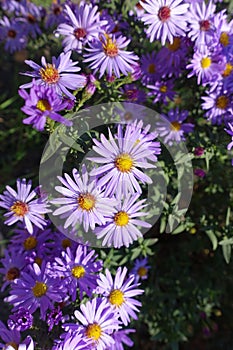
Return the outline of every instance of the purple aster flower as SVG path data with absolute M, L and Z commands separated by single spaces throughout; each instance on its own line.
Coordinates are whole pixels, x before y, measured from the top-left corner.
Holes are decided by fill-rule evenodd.
M 43 262 L 41 268 L 37 264 L 33 264 L 33 266 L 30 266 L 28 272 L 22 272 L 20 277 L 14 285 L 10 291 L 10 296 L 4 300 L 14 305 L 13 311 L 17 310 L 21 307 L 27 309 L 32 315 L 39 307 L 40 311 L 40 316 L 44 321 L 46 317 L 46 311 L 54 309 L 54 302 L 62 302 L 64 295 L 64 289 L 59 280 L 50 276 L 47 270 L 46 262 Z
M 55 32 L 59 34 L 66 37 L 63 41 L 64 51 L 72 50 L 76 50 L 80 52 L 85 45 L 94 38 L 98 38 L 100 33 L 104 33 L 100 26 L 107 24 L 107 21 L 101 21 L 97 6 L 93 6 L 92 4 L 88 4 L 82 1 L 78 6 L 75 7 L 74 13 L 69 6 L 65 5 L 67 16 L 67 23 L 61 23 Z
M 198 76 L 197 77 L 197 83 L 200 84 L 206 85 L 208 83 L 215 82 L 221 79 L 221 74 L 225 68 L 225 64 L 223 56 L 217 52 L 212 53 L 207 50 L 206 50 L 202 52 L 196 51 L 193 56 L 193 59 L 191 60 L 191 64 L 187 65 L 186 69 L 192 69 L 192 71 L 186 76 L 189 78 L 194 75 Z
M 117 202 L 112 198 L 107 198 L 97 181 L 95 177 L 90 177 L 85 166 L 83 166 L 81 175 L 75 168 L 72 172 L 74 180 L 66 173 L 63 178 L 58 176 L 59 181 L 66 187 L 58 186 L 54 188 L 63 195 L 63 197 L 52 200 L 51 203 L 56 204 L 61 204 L 60 208 L 56 209 L 53 213 L 55 215 L 60 215 L 65 214 L 67 218 L 64 225 L 64 229 L 70 226 L 70 225 L 75 226 L 77 222 L 82 223 L 85 231 L 88 231 L 89 227 L 93 230 L 96 224 L 101 225 L 106 224 L 106 216 L 111 215 L 114 206 Z
M 52 28 L 60 24 L 61 23 L 65 22 L 65 17 L 64 4 L 60 2 L 62 1 L 60 0 L 53 0 L 53 2 L 50 7 L 46 19 L 45 27 L 48 28 Z
M 37 195 L 34 189 L 31 192 L 32 183 L 30 180 L 27 185 L 26 179 L 17 179 L 17 192 L 9 186 L 6 186 L 6 191 L 3 192 L 3 195 L 0 195 L 0 207 L 7 209 L 7 213 L 3 214 L 7 219 L 4 223 L 8 225 L 12 225 L 18 221 L 23 222 L 27 229 L 29 233 L 33 233 L 33 225 L 35 225 L 42 229 L 46 225 L 46 221 L 44 218 L 44 214 L 50 211 L 47 206 L 47 198 L 41 198 L 33 199 Z
M 18 344 L 19 346 L 21 336 L 19 331 L 15 329 L 13 330 L 9 330 L 1 320 L 0 322 L 0 345 L 1 349 L 6 349 L 8 350 L 8 346 L 14 346 L 13 350 L 16 349 L 18 349 Z M 1 344 L 1 340 L 5 343 L 3 344 L 2 342 Z
M 96 288 L 97 284 L 96 285 L 97 274 L 102 268 L 102 261 L 96 261 L 97 256 L 94 250 L 88 251 L 87 246 L 79 245 L 74 255 L 69 248 L 61 253 L 61 258 L 57 257 L 56 256 L 54 264 L 52 264 L 52 273 L 57 275 L 63 282 L 68 291 L 69 295 L 71 295 L 72 301 L 76 301 L 77 292 L 77 288 L 79 288 L 80 294 L 80 299 L 84 298 L 83 297 L 83 291 L 90 297 Z
M 132 275 L 126 279 L 127 272 L 127 268 L 125 267 L 122 269 L 120 266 L 117 270 L 116 275 L 114 279 L 108 269 L 106 269 L 105 274 L 100 273 L 98 281 L 97 279 L 98 287 L 98 293 L 101 293 L 111 307 L 119 316 L 124 325 L 127 325 L 130 321 L 130 317 L 137 319 L 136 312 L 140 312 L 139 311 L 138 307 L 140 307 L 142 303 L 132 297 L 140 295 L 144 292 L 144 290 L 136 288 L 140 285 L 134 283 L 134 276 Z
M 98 239 L 104 238 L 102 242 L 102 246 L 108 245 L 108 247 L 113 245 L 115 248 L 119 248 L 123 246 L 127 247 L 140 237 L 143 237 L 142 233 L 136 226 L 149 228 L 152 226 L 150 224 L 144 221 L 136 219 L 136 218 L 149 215 L 141 210 L 145 208 L 145 199 L 137 201 L 140 195 L 136 194 L 133 195 L 127 194 L 122 204 L 120 201 L 113 213 L 109 218 L 106 225 L 98 227 L 94 230 Z
M 124 345 L 122 344 L 128 345 L 126 346 L 131 347 L 135 344 L 134 343 L 128 336 L 128 334 L 133 333 L 136 331 L 133 329 L 122 329 L 124 330 L 120 330 L 113 333 L 112 336 L 115 341 L 115 344 L 110 346 L 108 349 L 109 350 L 124 350 Z
M 160 73 L 163 77 L 167 76 L 168 77 L 173 76 L 178 77 L 185 68 L 188 54 L 188 49 L 187 38 L 178 37 L 174 37 L 173 43 L 161 48 L 157 55 L 157 63 L 159 67 L 160 65 Z
M 220 86 L 214 90 L 209 91 L 207 96 L 201 97 L 204 101 L 202 104 L 202 108 L 206 111 L 205 115 L 209 121 L 210 120 L 213 124 L 221 124 L 224 119 L 227 119 L 227 117 L 231 117 L 233 112 L 233 99 L 232 94 L 229 94 L 227 90 L 225 90 Z
M 77 310 L 74 312 L 75 316 L 82 325 L 79 332 L 83 335 L 83 340 L 90 340 L 91 338 L 93 348 L 97 350 L 103 350 L 115 343 L 114 340 L 110 334 L 119 329 L 119 322 L 115 313 L 109 305 L 107 301 L 100 298 L 95 298 L 90 301 L 87 301 L 87 303 L 80 306 L 81 311 Z
M 199 176 L 197 177 L 204 178 L 206 174 L 206 173 L 203 169 L 197 168 L 195 169 L 194 170 L 194 175 Z
M 156 84 L 152 85 L 147 85 L 147 88 L 153 90 L 148 93 L 148 96 L 150 96 L 154 97 L 153 103 L 160 102 L 166 105 L 167 105 L 169 100 L 173 100 L 173 99 L 175 95 L 175 91 L 173 90 L 174 86 L 174 82 L 172 80 L 168 80 L 166 81 L 159 81 L 154 83 Z
M 119 106 L 119 107 L 114 106 L 113 117 L 117 120 L 119 120 L 125 124 L 130 124 L 135 121 L 140 120 L 145 117 L 146 113 L 145 107 L 141 105 L 137 105 L 137 108 L 135 108 L 135 104 L 130 103 L 126 102 L 122 102 Z
M 117 78 L 120 78 L 121 73 L 128 76 L 128 73 L 133 72 L 133 67 L 138 59 L 138 57 L 131 52 L 124 50 L 127 45 L 129 44 L 130 40 L 122 36 L 117 36 L 105 34 L 101 36 L 99 40 L 94 40 L 90 44 L 90 48 L 86 48 L 89 53 L 84 55 L 85 59 L 84 60 L 85 63 L 90 62 L 90 68 L 100 72 L 100 79 L 106 71 L 111 78 L 113 72 Z
M 133 102 L 142 103 L 145 101 L 146 97 L 146 95 L 144 91 L 139 89 L 135 84 L 127 84 L 122 87 L 121 92 L 124 95 L 122 96 L 126 101 Z
M 29 311 L 24 308 L 21 307 L 14 313 L 10 315 L 7 324 L 8 322 L 8 327 L 12 330 L 16 330 L 22 332 L 32 327 L 33 323 L 33 317 Z
M 44 55 L 41 59 L 41 66 L 30 60 L 25 60 L 25 63 L 29 65 L 34 70 L 31 72 L 21 73 L 32 77 L 36 79 L 36 83 L 53 87 L 58 94 L 64 94 L 72 99 L 75 98 L 68 89 L 73 90 L 79 89 L 84 87 L 86 83 L 86 77 L 79 74 L 75 74 L 81 69 L 76 66 L 79 62 L 74 62 L 70 59 L 71 51 L 69 51 L 66 53 L 62 52 L 58 58 L 52 56 L 52 63 L 47 63 Z M 33 86 L 33 82 L 30 82 L 19 87 L 22 88 L 30 88 Z
M 214 14 L 216 7 L 210 0 L 207 5 L 203 0 L 200 4 L 196 2 L 191 4 L 187 15 L 188 19 L 188 25 L 190 30 L 188 34 L 192 41 L 195 41 L 195 46 L 200 50 L 206 46 L 209 46 L 214 40 L 216 29 L 214 25 Z
M 80 327 L 72 327 L 75 328 L 75 333 L 73 330 L 62 334 L 61 337 L 62 340 L 58 341 L 56 341 L 57 345 L 53 346 L 52 350 L 69 350 L 67 349 L 74 350 L 91 350 L 92 340 L 85 337 L 83 340 L 83 334 L 80 333 Z
M 158 64 L 157 54 L 156 54 L 154 50 L 151 54 L 148 53 L 142 56 L 140 60 L 141 62 L 142 78 L 142 82 L 144 85 L 148 84 L 153 83 L 161 78 L 161 65 Z
M 20 23 L 18 22 L 14 19 L 8 19 L 5 15 L 0 21 L 0 40 L 4 42 L 5 42 L 4 48 L 11 53 L 21 50 L 26 47 L 27 43 L 27 38 L 25 32 L 24 26 Z
M 37 85 L 33 80 L 33 84 L 30 90 L 29 94 L 23 89 L 19 90 L 19 94 L 25 101 L 25 105 L 20 109 L 26 114 L 30 117 L 23 119 L 23 124 L 32 124 L 34 128 L 40 131 L 44 130 L 47 118 L 49 118 L 66 125 L 67 126 L 71 126 L 72 122 L 61 116 L 57 112 L 64 110 L 67 106 L 67 101 L 62 100 L 61 96 L 58 95 L 54 89 L 49 86 Z
M 149 26 L 146 32 L 150 38 L 150 42 L 152 42 L 157 39 L 157 40 L 161 40 L 162 45 L 165 45 L 166 39 L 172 44 L 174 36 L 184 36 L 187 29 L 187 15 L 189 4 L 183 3 L 183 0 L 146 0 L 145 2 L 141 1 L 140 4 L 144 8 L 146 13 L 141 18 L 144 23 Z
M 164 121 L 157 122 L 156 125 L 156 129 L 160 136 L 164 138 L 164 142 L 168 144 L 168 145 L 172 145 L 175 141 L 175 143 L 179 143 L 185 140 L 185 136 L 184 135 L 185 133 L 189 133 L 193 131 L 194 125 L 190 123 L 183 123 L 183 121 L 187 118 L 188 114 L 188 111 L 181 111 L 177 108 L 169 111 L 167 116 L 163 114 L 161 115 L 164 119 Z
M 137 259 L 135 260 L 133 269 L 131 270 L 131 274 L 133 274 L 135 278 L 135 282 L 137 282 L 137 284 L 140 279 L 143 280 L 144 280 L 148 278 L 148 270 L 152 267 L 148 265 L 148 258 L 143 258 L 141 259 Z
M 133 193 L 137 192 L 141 194 L 142 190 L 138 182 L 138 180 L 145 184 L 152 184 L 152 179 L 140 170 L 156 167 L 147 161 L 147 159 L 154 161 L 154 151 L 149 148 L 148 142 L 144 139 L 142 143 L 137 141 L 141 139 L 142 132 L 142 128 L 136 128 L 132 130 L 131 124 L 128 124 L 124 133 L 122 125 L 119 125 L 117 135 L 113 136 L 109 129 L 109 141 L 102 133 L 100 137 L 101 141 L 94 139 L 95 146 L 93 146 L 93 150 L 97 153 L 101 155 L 101 157 L 90 157 L 89 159 L 97 163 L 105 164 L 95 169 L 93 169 L 90 174 L 94 176 L 101 177 L 97 183 L 101 186 L 106 186 L 105 195 L 108 196 L 118 192 L 120 197 L 123 193 L 125 196 L 128 192 Z
M 15 247 L 15 249 L 6 249 L 4 252 L 4 256 L 1 260 L 1 264 L 4 266 L 0 269 L 0 274 L 4 274 L 3 280 L 5 282 L 2 284 L 1 291 L 4 291 L 7 286 L 10 285 L 16 281 L 20 276 L 21 272 L 25 266 L 26 265 L 25 254 L 24 254 Z
M 19 253 L 25 256 L 28 265 L 35 262 L 40 266 L 42 261 L 44 260 L 48 261 L 52 259 L 53 255 L 51 251 L 54 246 L 53 240 L 54 236 L 51 230 L 46 227 L 42 230 L 37 227 L 33 227 L 33 232 L 30 234 L 25 228 L 24 230 L 22 226 L 14 230 L 14 234 L 11 240 L 10 248 L 14 250 L 18 249 Z
M 16 19 L 21 23 L 25 24 L 24 27 L 26 35 L 31 35 L 33 39 L 34 38 L 35 38 L 39 35 L 41 35 L 41 30 L 39 24 L 41 21 L 41 15 L 40 8 L 34 4 L 30 2 L 27 2 L 25 6 L 21 6 L 19 15 L 21 16 Z

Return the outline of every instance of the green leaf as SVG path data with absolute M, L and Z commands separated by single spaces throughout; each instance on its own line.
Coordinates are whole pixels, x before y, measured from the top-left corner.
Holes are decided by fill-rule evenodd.
M 215 235 L 212 230 L 207 230 L 206 233 L 208 236 L 212 244 L 213 248 L 213 250 L 217 250 L 216 249 L 218 245 L 218 241 Z
M 227 264 L 230 262 L 231 256 L 231 245 L 222 245 L 222 250 L 224 258 Z

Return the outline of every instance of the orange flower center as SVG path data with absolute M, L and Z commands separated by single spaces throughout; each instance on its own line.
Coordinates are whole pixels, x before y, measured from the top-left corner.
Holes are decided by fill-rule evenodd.
M 153 74 L 156 72 L 155 64 L 154 63 L 150 63 L 148 66 L 148 70 L 147 68 L 148 73 Z
M 171 122 L 171 127 L 172 131 L 179 131 L 181 128 L 181 124 L 179 122 L 175 121 L 173 122 Z
M 117 56 L 118 52 L 118 48 L 115 40 L 114 43 L 111 38 L 110 39 L 109 35 L 105 34 L 106 40 L 105 44 L 104 42 L 103 44 L 103 48 L 106 55 L 112 58 L 116 56 Z
M 59 80 L 60 76 L 58 70 L 51 64 L 47 64 L 45 68 L 41 68 L 40 71 L 41 78 L 48 84 L 53 84 L 57 82 Z
M 15 30 L 9 30 L 7 34 L 8 37 L 13 39 L 14 38 L 16 37 L 17 33 Z
M 28 213 L 29 209 L 28 211 L 28 205 L 25 203 L 21 201 L 18 201 L 14 202 L 14 203 L 10 209 L 14 212 L 16 216 L 23 216 Z
M 168 44 L 168 49 L 171 51 L 176 51 L 180 48 L 181 40 L 180 38 L 176 37 L 175 37 L 172 44 Z
M 96 323 L 92 324 L 88 325 L 88 326 L 86 330 L 86 336 L 89 338 L 91 338 L 96 341 L 101 337 L 102 331 L 100 326 Z
M 226 109 L 227 106 L 229 101 L 228 102 L 228 98 L 226 96 L 222 95 L 223 96 L 219 96 L 216 101 L 216 104 L 217 108 L 221 109 L 225 110 L 223 109 Z
M 37 245 L 37 239 L 35 237 L 31 236 L 29 237 L 25 240 L 23 244 L 25 249 L 28 250 L 34 249 Z
M 223 77 L 226 77 L 230 75 L 233 69 L 233 67 L 230 63 L 226 63 L 225 69 L 222 74 Z
M 94 196 L 92 194 L 88 193 L 84 194 L 80 194 L 80 195 L 78 199 L 78 203 L 82 210 L 90 211 L 91 210 L 94 208 L 95 204 L 96 201 Z
M 143 277 L 147 275 L 147 269 L 145 267 L 141 267 L 137 270 L 137 274 L 141 277 Z
M 220 36 L 220 43 L 224 46 L 230 45 L 229 44 L 229 37 L 228 33 L 224 32 L 222 32 Z

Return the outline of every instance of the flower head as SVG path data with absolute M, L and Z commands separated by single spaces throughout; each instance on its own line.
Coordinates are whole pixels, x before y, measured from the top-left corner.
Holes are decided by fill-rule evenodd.
M 65 124 L 67 126 L 71 126 L 72 122 L 63 117 L 59 114 L 57 112 L 64 110 L 67 106 L 67 102 L 60 97 L 56 92 L 56 91 L 49 86 L 37 85 L 34 81 L 30 91 L 29 95 L 26 90 L 19 90 L 19 94 L 25 101 L 25 105 L 20 109 L 26 114 L 30 116 L 26 118 L 23 121 L 24 124 L 32 124 L 34 128 L 41 132 L 44 128 L 47 118 L 49 118 L 61 123 Z
M 132 275 L 126 279 L 127 269 L 125 266 L 123 269 L 120 266 L 117 270 L 115 278 L 113 279 L 109 270 L 106 269 L 105 275 L 101 273 L 98 282 L 98 292 L 102 294 L 106 299 L 108 303 L 119 315 L 124 325 L 127 325 L 130 321 L 130 317 L 137 319 L 136 312 L 140 312 L 139 311 L 138 307 L 141 307 L 141 303 L 132 297 L 140 295 L 144 292 L 142 289 L 138 289 L 138 284 L 134 284 L 134 276 Z
M 6 189 L 0 197 L 0 206 L 8 210 L 4 215 L 7 218 L 4 224 L 11 225 L 19 221 L 23 222 L 27 229 L 29 233 L 33 233 L 33 224 L 41 228 L 47 224 L 42 214 L 44 214 L 49 212 L 46 201 L 47 201 L 47 198 L 38 198 L 34 199 L 37 195 L 36 190 L 31 190 L 32 184 L 30 180 L 27 185 L 26 179 L 17 179 L 17 192 L 9 186 L 6 186 Z
M 137 259 L 135 260 L 133 269 L 131 271 L 131 275 L 132 273 L 135 277 L 135 281 L 137 282 L 141 279 L 142 280 L 144 280 L 148 278 L 148 272 L 151 267 L 148 264 L 148 258 L 144 258 L 140 259 Z
M 101 26 L 105 25 L 108 22 L 100 20 L 100 15 L 98 11 L 98 7 L 91 4 L 88 4 L 82 1 L 78 6 L 76 6 L 73 12 L 69 5 L 65 5 L 65 8 L 67 16 L 67 21 L 59 25 L 55 32 L 65 37 L 63 44 L 65 51 L 74 50 L 81 51 L 82 47 L 88 42 L 94 38 L 98 38 L 99 34 L 102 33 Z
M 148 213 L 143 212 L 142 210 L 145 206 L 145 199 L 138 201 L 139 194 L 130 195 L 128 194 L 122 204 L 120 201 L 113 214 L 109 218 L 105 226 L 101 226 L 96 228 L 95 232 L 98 239 L 103 238 L 102 245 L 112 246 L 112 244 L 115 248 L 119 248 L 123 246 L 127 247 L 140 237 L 142 237 L 142 233 L 136 226 L 149 228 L 152 226 L 150 224 L 144 221 L 137 219 L 138 216 L 142 217 L 147 215 Z
M 65 214 L 67 218 L 64 225 L 64 229 L 71 225 L 73 226 L 78 222 L 82 223 L 86 232 L 88 231 L 89 227 L 93 230 L 96 224 L 101 225 L 105 224 L 107 216 L 113 211 L 113 207 L 117 202 L 112 198 L 107 198 L 100 186 L 96 183 L 96 179 L 92 177 L 89 180 L 89 175 L 85 166 L 83 166 L 81 175 L 76 169 L 73 169 L 73 175 L 74 181 L 68 174 L 64 174 L 64 178 L 60 177 L 58 178 L 63 185 L 64 186 L 56 186 L 55 189 L 64 196 L 50 201 L 54 204 L 61 204 L 61 207 L 55 210 L 53 214 L 58 215 Z
M 87 301 L 87 303 L 80 306 L 81 311 L 76 310 L 74 314 L 78 320 L 82 325 L 80 328 L 80 332 L 85 340 L 91 341 L 93 346 L 96 350 L 103 350 L 115 343 L 111 335 L 114 331 L 118 330 L 119 326 L 118 318 L 112 308 L 108 305 L 107 301 L 99 298 L 95 298 L 90 301 Z
M 90 157 L 89 159 L 97 163 L 105 164 L 91 171 L 90 175 L 101 177 L 97 183 L 101 186 L 106 186 L 105 195 L 111 195 L 117 192 L 120 197 L 123 193 L 125 196 L 128 192 L 133 193 L 137 192 L 141 194 L 142 190 L 138 182 L 138 180 L 145 184 L 145 183 L 149 184 L 153 181 L 140 169 L 154 168 L 155 166 L 147 161 L 147 159 L 153 161 L 155 160 L 154 156 L 155 150 L 150 147 L 151 143 L 147 141 L 143 130 L 142 125 L 136 125 L 127 124 L 125 132 L 123 130 L 123 126 L 119 124 L 117 135 L 113 135 L 109 129 L 109 141 L 103 134 L 100 136 L 101 142 L 95 139 L 94 142 L 93 150 L 102 157 Z M 145 134 L 149 135 L 148 128 Z
M 77 66 L 78 62 L 74 62 L 70 59 L 71 51 L 65 52 L 67 53 L 62 52 L 58 58 L 52 56 L 52 63 L 47 63 L 44 55 L 41 59 L 41 66 L 34 62 L 30 60 L 26 60 L 25 63 L 29 65 L 34 70 L 31 72 L 27 72 L 22 74 L 35 78 L 36 84 L 40 84 L 44 85 L 49 86 L 55 89 L 57 93 L 61 95 L 62 93 L 74 100 L 74 95 L 68 90 L 74 90 L 85 87 L 86 81 L 85 76 L 79 74 L 75 74 L 81 69 Z M 19 87 L 22 88 L 30 88 L 33 86 L 33 82 L 30 82 Z
M 150 27 L 146 30 L 147 34 L 150 38 L 150 42 L 152 42 L 156 39 L 161 41 L 162 45 L 165 45 L 167 38 L 172 44 L 174 36 L 184 36 L 187 29 L 187 15 L 189 4 L 185 4 L 182 0 L 146 0 L 145 2 L 141 1 L 140 4 L 145 9 L 145 13 L 141 18 L 144 23 Z
M 90 68 L 100 72 L 100 77 L 102 77 L 105 71 L 111 77 L 114 73 L 117 78 L 119 78 L 121 74 L 128 75 L 128 73 L 133 72 L 135 63 L 139 58 L 131 52 L 124 50 L 127 45 L 129 44 L 130 40 L 122 36 L 117 36 L 106 34 L 100 37 L 100 39 L 97 39 L 90 43 L 90 48 L 86 48 L 89 53 L 83 55 L 85 56 L 84 62 L 90 62 Z

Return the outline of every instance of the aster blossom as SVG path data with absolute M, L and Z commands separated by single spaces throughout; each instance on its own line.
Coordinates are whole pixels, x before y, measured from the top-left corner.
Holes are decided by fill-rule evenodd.
M 58 343 L 54 346 L 53 346 L 52 350 L 65 350 L 69 349 L 76 350 L 91 350 L 92 340 L 87 338 L 83 339 L 83 334 L 80 333 L 80 331 L 81 327 L 77 326 L 78 327 L 72 327 L 72 330 L 62 334 L 60 338 L 62 339 L 55 342 Z M 73 329 L 75 329 L 75 332 L 73 332 Z
M 169 145 L 173 145 L 175 143 L 179 143 L 185 140 L 185 136 L 184 135 L 185 133 L 189 133 L 193 131 L 194 125 L 190 123 L 183 123 L 183 122 L 188 116 L 188 111 L 185 110 L 181 111 L 177 108 L 169 111 L 167 115 L 161 114 L 164 119 L 164 120 L 156 123 L 156 129 L 161 137 L 163 138 L 165 143 Z
M 122 36 L 116 36 L 112 34 L 103 34 L 105 35 L 100 35 L 100 39 L 93 40 L 90 44 L 90 48 L 85 49 L 89 52 L 86 54 L 84 54 L 84 63 L 89 63 L 89 67 L 95 72 L 99 71 L 100 79 L 106 71 L 110 78 L 114 74 L 118 78 L 120 78 L 121 73 L 126 76 L 130 73 L 134 71 L 133 67 L 138 59 L 138 57 L 134 53 L 125 50 L 126 46 L 130 43 L 130 39 L 128 39 Z
M 132 125 L 128 124 L 124 132 L 122 124 L 119 124 L 117 134 L 113 136 L 109 129 L 109 141 L 102 133 L 100 136 L 100 141 L 93 139 L 94 143 L 93 150 L 102 157 L 89 157 L 88 159 L 96 163 L 105 164 L 95 169 L 93 169 L 90 174 L 94 176 L 100 177 L 98 182 L 100 186 L 106 186 L 105 193 L 107 196 L 113 194 L 117 191 L 119 195 L 137 192 L 141 194 L 142 190 L 138 182 L 138 180 L 145 184 L 151 184 L 152 182 L 151 178 L 140 169 L 154 168 L 156 166 L 148 162 L 148 159 L 154 162 L 154 150 L 150 148 L 150 142 L 146 142 L 146 137 L 142 142 L 143 131 L 141 127 L 132 129 Z M 138 140 L 142 140 L 139 143 Z
M 139 285 L 134 283 L 134 276 L 132 275 L 127 278 L 127 268 L 125 267 L 122 269 L 120 266 L 117 270 L 114 280 L 108 268 L 107 270 L 106 268 L 105 275 L 101 272 L 97 281 L 99 287 L 98 287 L 97 291 L 103 295 L 106 299 L 111 308 L 116 311 L 124 325 L 128 325 L 130 321 L 130 317 L 137 319 L 136 312 L 140 312 L 139 311 L 138 307 L 140 307 L 142 303 L 132 297 L 140 295 L 144 292 L 142 289 L 138 289 Z
M 46 57 L 42 56 L 41 61 L 41 66 L 31 60 L 25 60 L 25 63 L 31 67 L 34 71 L 23 73 L 21 74 L 35 78 L 36 83 L 52 87 L 60 95 L 64 94 L 73 100 L 75 98 L 73 94 L 68 90 L 74 90 L 85 87 L 86 81 L 86 77 L 82 75 L 75 73 L 80 72 L 81 68 L 77 66 L 78 62 L 74 62 L 70 59 L 71 51 L 65 52 L 67 53 L 62 52 L 58 58 L 52 56 L 52 63 L 47 63 L 45 58 Z M 33 86 L 33 82 L 31 82 L 20 86 L 20 88 L 30 88 Z
M 45 320 L 46 316 L 46 311 L 54 308 L 54 302 L 63 302 L 64 292 L 63 287 L 58 279 L 54 278 L 50 276 L 47 270 L 47 266 L 46 262 L 43 262 L 40 268 L 35 262 L 33 265 L 30 265 L 30 269 L 26 272 L 22 272 L 20 277 L 14 285 L 10 292 L 10 296 L 5 298 L 6 301 L 14 305 L 13 311 L 15 311 L 22 307 L 26 309 L 32 314 L 39 308 L 40 310 L 40 317 Z
M 34 199 L 37 195 L 36 191 L 34 190 L 31 191 L 32 183 L 30 180 L 27 185 L 26 179 L 17 179 L 17 192 L 9 186 L 6 186 L 6 189 L 0 197 L 0 207 L 7 209 L 7 213 L 3 215 L 8 218 L 4 223 L 8 225 L 12 225 L 18 221 L 23 222 L 26 227 L 28 232 L 32 234 L 33 230 L 33 225 L 35 225 L 42 229 L 47 223 L 43 215 L 49 212 L 47 201 L 47 198 L 38 198 Z
M 144 258 L 140 259 L 137 259 L 135 260 L 133 269 L 131 271 L 131 275 L 132 273 L 135 277 L 135 282 L 137 282 L 137 284 L 140 279 L 143 280 L 144 280 L 148 278 L 148 272 L 151 267 L 148 264 L 148 258 Z
M 65 11 L 67 16 L 67 20 L 65 23 L 61 23 L 57 28 L 56 33 L 61 35 L 65 37 L 63 40 L 64 51 L 73 50 L 81 51 L 83 47 L 86 43 L 90 41 L 94 38 L 98 38 L 99 34 L 104 32 L 100 27 L 108 23 L 105 21 L 101 21 L 97 6 L 93 6 L 92 4 L 88 4 L 82 1 L 79 5 L 75 7 L 73 12 L 69 5 L 65 5 Z
M 27 38 L 25 34 L 25 30 L 23 25 L 19 23 L 14 19 L 9 19 L 8 17 L 4 16 L 0 21 L 0 40 L 4 42 L 5 42 L 4 48 L 11 53 L 21 50 L 26 47 L 27 43 Z
M 196 2 L 190 4 L 188 15 L 188 24 L 189 30 L 188 35 L 192 41 L 195 41 L 195 45 L 199 51 L 203 49 L 206 45 L 209 45 L 214 42 L 216 32 L 216 28 L 214 24 L 214 14 L 216 7 L 211 0 L 206 5 L 205 1 L 201 1 L 200 3 Z
M 77 222 L 82 223 L 85 231 L 88 232 L 89 226 L 92 230 L 95 228 L 96 224 L 101 225 L 105 224 L 107 215 L 111 213 L 116 202 L 113 198 L 107 198 L 99 185 L 96 181 L 96 178 L 90 177 L 85 166 L 83 166 L 80 174 L 77 169 L 73 169 L 72 173 L 74 180 L 65 172 L 64 177 L 57 177 L 63 186 L 56 186 L 55 189 L 64 196 L 60 198 L 53 199 L 50 203 L 57 204 L 61 204 L 60 208 L 56 209 L 53 213 L 53 215 L 63 215 L 68 216 L 63 227 L 65 228 L 76 225 Z
M 71 252 L 70 248 L 67 248 L 67 250 L 61 253 L 61 258 L 56 257 L 54 262 L 51 268 L 52 274 L 56 274 L 58 277 L 62 277 L 63 282 L 69 293 L 71 295 L 72 301 L 76 301 L 77 288 L 79 288 L 80 293 L 80 297 L 82 300 L 84 291 L 88 296 L 91 296 L 93 291 L 96 287 L 97 273 L 101 270 L 102 266 L 101 261 L 96 261 L 97 256 L 94 250 L 88 251 L 87 246 L 79 245 L 74 253 Z
M 61 123 L 67 126 L 71 126 L 72 122 L 63 117 L 59 114 L 57 112 L 61 111 L 67 108 L 67 104 L 66 100 L 62 100 L 55 90 L 49 86 L 37 85 L 34 81 L 29 93 L 29 95 L 26 90 L 22 89 L 19 90 L 19 94 L 25 101 L 25 105 L 20 109 L 26 114 L 30 116 L 22 120 L 24 124 L 32 124 L 34 128 L 40 131 L 44 130 L 47 118 L 49 118 Z
M 189 6 L 189 4 L 183 2 L 183 0 L 146 0 L 145 2 L 141 1 L 139 2 L 145 11 L 145 13 L 141 18 L 145 25 L 149 25 L 149 28 L 145 31 L 150 38 L 150 42 L 152 42 L 157 39 L 157 40 L 161 40 L 162 45 L 165 45 L 166 39 L 172 44 L 174 36 L 184 36 L 186 32 L 187 28 L 187 13 Z
M 141 211 L 145 206 L 145 199 L 137 201 L 140 195 L 136 194 L 132 195 L 128 194 L 124 200 L 118 204 L 115 210 L 108 220 L 106 225 L 98 227 L 94 230 L 98 239 L 104 238 L 102 242 L 102 246 L 114 246 L 115 248 L 119 248 L 123 246 L 127 247 L 140 237 L 143 236 L 141 232 L 137 227 L 138 226 L 149 228 L 152 226 L 144 221 L 137 219 L 138 217 L 147 216 L 148 213 Z
M 74 313 L 75 316 L 81 325 L 80 329 L 83 339 L 89 341 L 91 340 L 93 348 L 97 350 L 103 350 L 115 343 L 114 340 L 110 334 L 119 329 L 119 323 L 118 318 L 112 308 L 108 305 L 107 301 L 100 298 L 95 298 L 90 301 L 87 301 L 87 303 L 80 306 L 81 311 L 76 310 Z M 75 327 L 77 330 L 77 325 Z
M 20 252 L 19 252 L 17 248 L 13 249 L 5 249 L 4 253 L 4 257 L 0 260 L 3 267 L 0 268 L 0 274 L 4 275 L 3 279 L 4 281 L 2 285 L 1 290 L 2 291 L 9 285 L 15 282 L 20 276 L 21 271 L 23 270 L 26 264 L 25 254 L 22 254 L 21 250 Z

